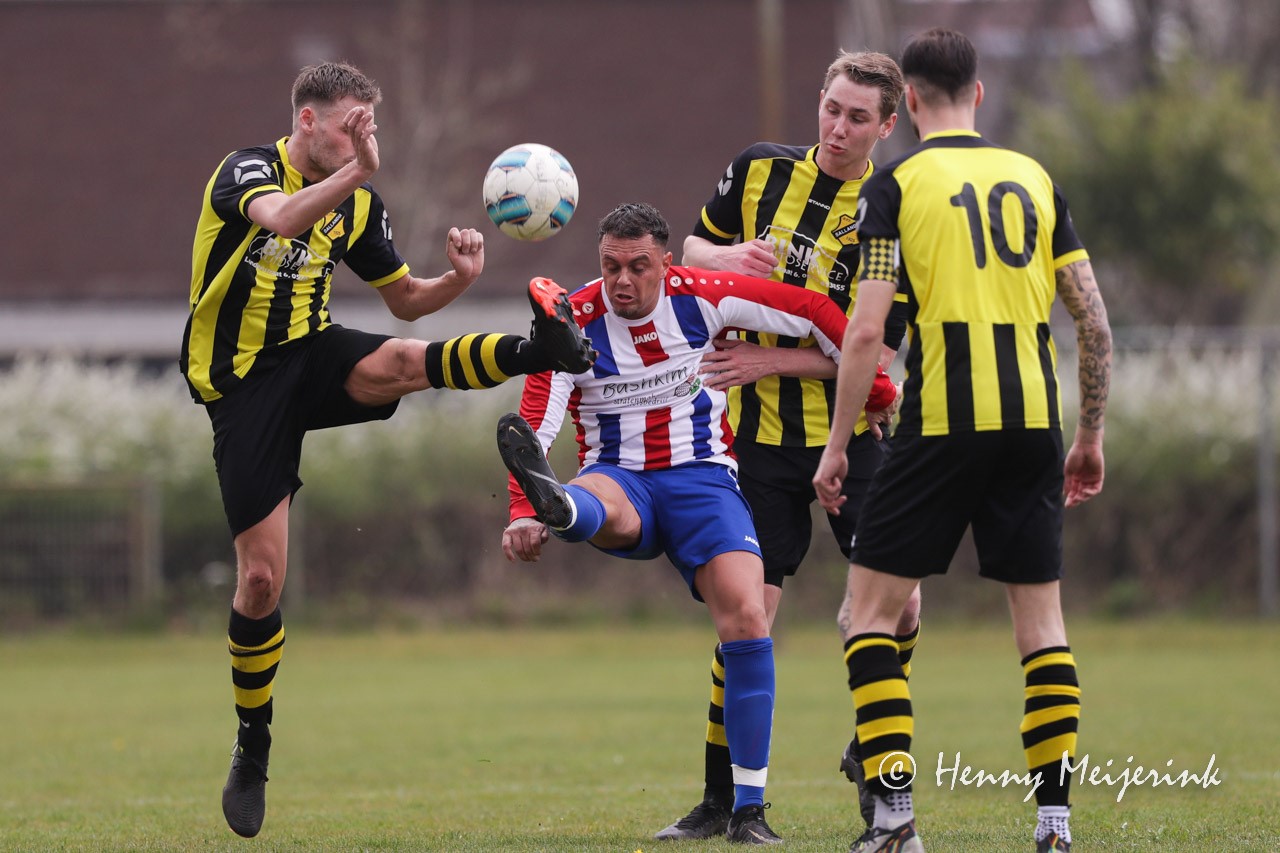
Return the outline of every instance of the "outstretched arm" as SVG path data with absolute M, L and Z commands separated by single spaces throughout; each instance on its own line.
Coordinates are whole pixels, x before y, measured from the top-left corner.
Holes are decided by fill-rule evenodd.
M 1069 264 L 1056 272 L 1056 285 L 1058 294 L 1074 321 L 1078 343 L 1079 415 L 1076 432 L 1064 466 L 1064 494 L 1067 507 L 1076 506 L 1097 495 L 1102 489 L 1104 477 L 1103 424 L 1109 391 L 1112 351 L 1111 333 L 1105 307 L 1089 260 L 1082 260 Z
M 415 278 L 408 274 L 377 289 L 394 316 L 402 320 L 411 321 L 440 310 L 462 294 L 481 274 L 484 264 L 484 248 L 483 235 L 474 229 L 460 229 L 450 228 L 446 242 L 446 255 L 452 269 L 438 277 L 429 279 Z

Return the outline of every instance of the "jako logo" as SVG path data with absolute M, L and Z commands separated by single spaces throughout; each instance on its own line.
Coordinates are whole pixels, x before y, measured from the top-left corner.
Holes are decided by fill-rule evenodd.
M 652 331 L 638 336 L 633 336 L 633 343 L 637 345 L 654 341 L 658 339 L 658 334 L 656 331 Z

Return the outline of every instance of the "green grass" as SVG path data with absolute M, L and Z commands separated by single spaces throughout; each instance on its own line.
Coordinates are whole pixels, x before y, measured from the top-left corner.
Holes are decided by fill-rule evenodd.
M 224 826 L 218 801 L 234 730 L 227 660 L 219 636 L 98 637 L 44 636 L 0 638 L 0 850 L 476 850 L 727 851 L 727 841 L 667 847 L 649 836 L 693 805 L 701 791 L 701 759 L 712 635 L 709 628 L 657 626 L 618 630 L 451 630 L 375 635 L 333 635 L 292 628 L 280 673 L 267 823 L 258 840 L 243 842 Z M 1080 747 L 1095 763 L 1136 764 L 1199 771 L 1214 754 L 1220 786 L 1133 788 L 1117 803 L 1118 786 L 1074 785 L 1076 850 L 1273 850 L 1280 839 L 1279 626 L 1163 622 L 1072 626 L 1085 694 Z M 920 769 L 915 793 L 920 829 L 929 851 L 1028 851 L 1034 808 L 1020 801 L 1026 789 L 937 785 L 938 756 L 993 773 L 1023 771 L 1017 728 L 1021 714 L 1021 676 L 1007 627 L 925 624 L 912 679 Z M 852 788 L 835 769 L 853 722 L 835 630 L 788 626 L 779 631 L 777 708 L 769 789 L 771 823 L 793 851 L 841 851 L 853 838 Z

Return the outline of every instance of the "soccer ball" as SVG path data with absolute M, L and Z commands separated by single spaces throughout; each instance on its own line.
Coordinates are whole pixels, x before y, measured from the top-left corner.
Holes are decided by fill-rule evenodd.
M 490 166 L 483 182 L 483 199 L 488 216 L 505 234 L 522 241 L 540 241 L 556 234 L 567 224 L 575 211 L 578 195 L 578 184 L 572 166 L 562 155 L 547 146 L 535 143 L 527 143 L 514 146 L 501 153 Z

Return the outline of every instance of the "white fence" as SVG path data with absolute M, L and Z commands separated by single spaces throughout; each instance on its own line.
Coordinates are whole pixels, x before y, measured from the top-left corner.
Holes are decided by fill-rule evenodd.
M 1252 425 L 1256 442 L 1257 513 L 1258 517 L 1258 614 L 1272 619 L 1280 615 L 1280 489 L 1277 483 L 1277 445 L 1280 441 L 1279 395 L 1276 387 L 1280 379 L 1280 328 L 1192 327 L 1183 329 L 1160 327 L 1132 327 L 1115 330 L 1114 341 L 1118 365 L 1127 355 L 1164 353 L 1172 356 L 1208 360 L 1221 359 L 1224 371 L 1237 364 L 1245 376 L 1221 376 L 1221 393 L 1214 395 L 1215 388 L 1207 388 L 1201 406 L 1184 412 L 1187 419 L 1232 420 L 1248 432 Z M 1243 395 L 1231 390 L 1245 388 Z

